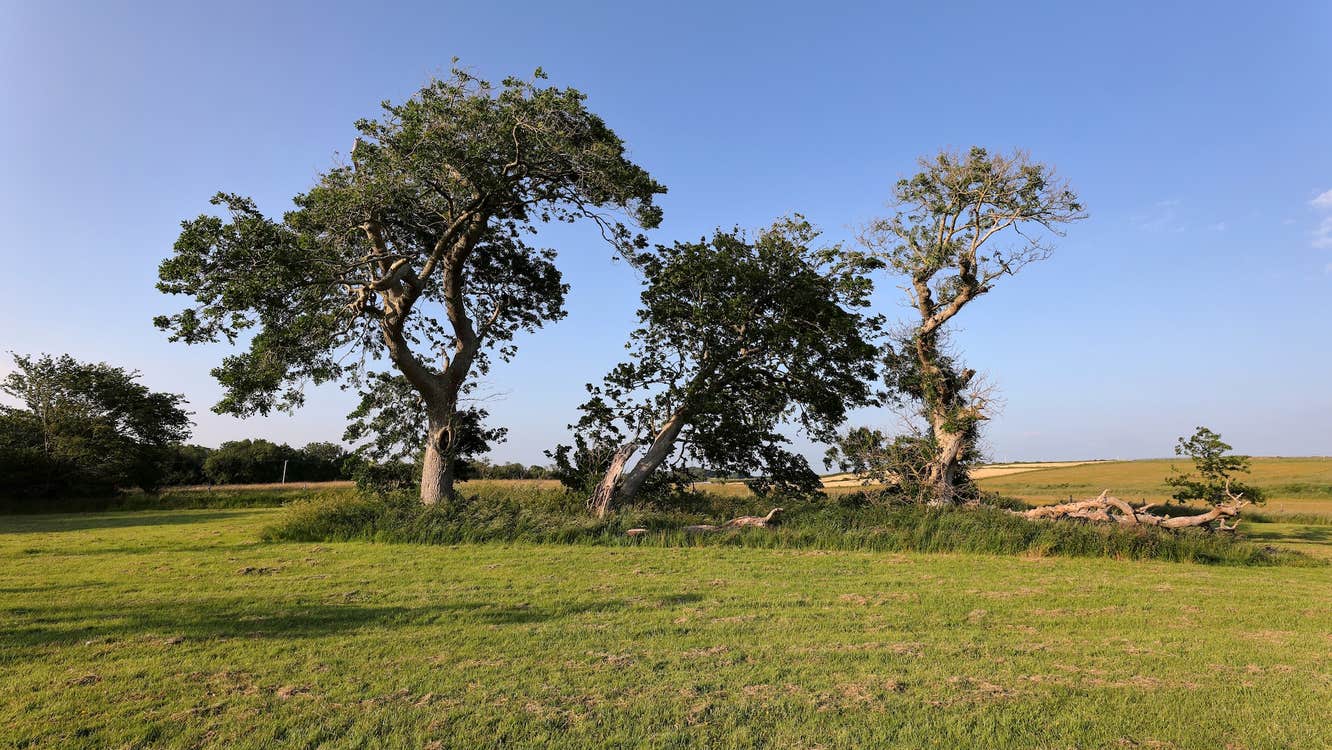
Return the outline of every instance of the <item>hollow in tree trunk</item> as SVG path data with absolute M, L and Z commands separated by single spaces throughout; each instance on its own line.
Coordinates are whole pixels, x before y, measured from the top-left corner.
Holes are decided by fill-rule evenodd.
M 420 493 L 421 502 L 430 506 L 454 497 L 454 493 L 457 435 L 453 404 L 446 409 L 442 408 L 430 409 L 426 448 L 423 460 Z

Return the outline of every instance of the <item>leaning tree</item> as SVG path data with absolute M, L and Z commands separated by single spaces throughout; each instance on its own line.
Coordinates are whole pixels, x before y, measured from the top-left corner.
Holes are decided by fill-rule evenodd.
M 240 416 L 299 407 L 304 385 L 335 381 L 375 388 L 373 361 L 385 355 L 418 397 L 425 415 L 421 499 L 429 504 L 451 496 L 460 432 L 459 397 L 471 377 L 488 370 L 491 354 L 506 360 L 514 354 L 513 335 L 562 316 L 565 288 L 551 252 L 532 248 L 526 242 L 541 222 L 591 220 L 620 252 L 633 252 L 647 243 L 626 226 L 625 219 L 647 228 L 660 224 L 660 211 L 652 201 L 666 190 L 626 157 L 623 141 L 597 116 L 586 109 L 582 92 L 543 85 L 540 69 L 531 81 L 508 77 L 498 87 L 456 69 L 450 78 L 431 82 L 403 104 L 383 103 L 384 118 L 357 122 L 358 135 L 348 163 L 326 171 L 279 221 L 266 217 L 249 198 L 220 192 L 213 200 L 227 216 L 205 215 L 185 222 L 172 256 L 161 264 L 159 290 L 194 297 L 194 306 L 155 321 L 176 340 L 193 343 L 249 338 L 248 351 L 229 356 L 212 372 L 226 392 L 215 410 Z
M 563 445 L 553 455 L 564 478 L 575 474 L 572 464 L 589 453 L 605 458 L 591 467 L 601 478 L 588 503 L 596 515 L 630 499 L 673 458 L 676 464 L 699 464 L 725 473 L 760 474 L 755 483 L 759 490 L 775 485 L 798 491 L 816 491 L 820 482 L 803 457 L 788 450 L 780 426 L 791 423 L 818 439 L 829 439 L 843 420 L 848 407 L 870 402 L 877 348 L 871 341 L 880 319 L 862 314 L 872 288 L 863 264 L 876 262 L 834 247 L 814 247 L 818 233 L 799 216 L 780 221 L 751 238 L 738 230 L 715 233 L 711 239 L 665 246 L 634 256 L 646 280 L 638 316 L 641 326 L 630 335 L 631 360 L 615 367 L 600 386 L 593 386 L 576 429 L 577 450 Z M 644 453 L 625 471 L 626 464 L 641 448 Z
M 1032 161 L 1024 151 L 1005 156 L 974 147 L 965 154 L 946 152 L 920 160 L 921 172 L 896 184 L 893 216 L 872 221 L 860 236 L 866 252 L 905 279 L 909 302 L 919 316 L 887 347 L 886 374 L 889 391 L 914 405 L 927 426 L 923 434 L 930 444 L 923 478 L 932 504 L 956 503 L 961 461 L 975 447 L 980 423 L 988 417 L 988 401 L 983 390 L 976 389 L 975 370 L 960 365 L 945 349 L 946 325 L 970 302 L 990 291 L 1002 277 L 1014 275 L 1030 263 L 1048 258 L 1052 248 L 1048 235 L 1062 236 L 1061 226 L 1085 217 L 1081 203 L 1052 167 Z

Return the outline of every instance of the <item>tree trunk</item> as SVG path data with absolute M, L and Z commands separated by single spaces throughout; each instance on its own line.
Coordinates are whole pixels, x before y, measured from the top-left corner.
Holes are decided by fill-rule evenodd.
M 604 518 L 615 496 L 619 484 L 621 471 L 638 447 L 631 442 L 623 445 L 614 452 L 608 470 L 593 492 L 588 501 L 588 508 L 596 518 Z
M 622 503 L 634 498 L 644 483 L 651 475 L 671 454 L 675 443 L 687 420 L 687 411 L 681 407 L 670 417 L 658 432 L 649 448 L 630 471 L 619 477 L 621 465 L 613 465 L 598 487 L 605 486 L 610 481 L 615 488 L 613 495 L 615 502 Z M 618 485 L 614 484 L 618 476 Z M 625 461 L 630 457 L 626 454 Z
M 429 420 L 425 454 L 423 460 L 420 488 L 420 499 L 423 504 L 430 505 L 454 498 L 456 438 L 456 396 L 450 399 L 446 397 L 447 407 L 441 405 L 429 409 Z
M 961 457 L 966 444 L 967 437 L 964 433 L 948 429 L 946 417 L 939 415 L 932 419 L 934 437 L 938 450 L 934 459 L 927 468 L 926 478 L 931 494 L 928 504 L 932 506 L 948 506 L 957 503 L 956 487 Z

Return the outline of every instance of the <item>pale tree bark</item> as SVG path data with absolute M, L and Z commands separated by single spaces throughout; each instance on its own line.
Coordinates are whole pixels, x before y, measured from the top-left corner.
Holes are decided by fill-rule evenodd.
M 914 354 L 922 376 L 924 407 L 936 448 L 935 455 L 926 468 L 925 481 L 929 492 L 928 505 L 946 506 L 958 503 L 957 485 L 960 478 L 962 458 L 976 437 L 975 423 L 985 417 L 979 408 L 964 403 L 965 390 L 975 373 L 968 369 L 960 373 L 945 372 L 938 343 L 938 327 L 952 315 L 942 316 L 935 312 L 926 290 L 921 296 L 926 301 L 921 309 L 930 313 L 915 338 Z
M 429 418 L 425 453 L 423 458 L 420 497 L 422 504 L 433 505 L 452 498 L 454 494 L 457 437 L 457 424 L 454 416 L 456 409 L 456 393 L 452 403 L 439 404 L 429 411 Z
M 588 501 L 588 507 L 595 517 L 604 519 L 615 497 L 623 468 L 636 450 L 637 446 L 631 442 L 620 446 L 613 455 L 608 470 L 593 492 Z
M 920 162 L 924 170 L 912 179 L 901 181 L 895 193 L 899 210 L 894 218 L 873 221 L 861 235 L 861 242 L 909 280 L 906 290 L 921 322 L 911 333 L 921 392 L 910 394 L 923 402 L 922 414 L 932 429 L 939 450 L 926 470 L 932 505 L 956 503 L 961 460 L 977 437 L 978 423 L 986 418 L 986 399 L 968 387 L 974 371 L 953 372 L 938 343 L 943 327 L 972 301 L 988 292 L 997 281 L 1049 256 L 1051 247 L 1039 237 L 1022 232 L 1022 227 L 1033 225 L 1060 235 L 1058 226 L 1086 217 L 1074 194 L 1050 167 L 1032 161 L 1021 151 L 1011 156 L 991 155 L 979 148 L 961 156 L 947 152 Z M 981 249 L 994 237 L 1010 230 L 1020 238 L 994 251 Z
M 479 212 L 471 212 L 458 219 L 436 244 L 418 275 L 404 260 L 381 262 L 381 277 L 370 286 L 381 298 L 383 313 L 380 323 L 382 336 L 394 364 L 420 395 L 426 407 L 428 419 L 420 492 L 421 503 L 429 505 L 453 498 L 458 441 L 456 414 L 461 390 L 483 341 L 484 325 L 480 334 L 468 313 L 464 296 L 464 265 L 487 227 L 485 216 Z M 425 288 L 424 280 L 429 278 L 440 268 L 445 311 L 454 335 L 452 351 L 443 355 L 444 365 L 440 371 L 429 368 L 413 352 L 405 329 L 406 321 Z M 382 258 L 390 253 L 377 223 L 369 222 L 363 227 L 367 237 Z M 489 323 L 503 311 L 497 306 L 492 312 Z
M 634 451 L 632 442 L 617 450 L 616 457 L 624 456 L 620 462 L 614 460 L 598 486 L 597 491 L 589 504 L 600 503 L 601 509 L 593 508 L 600 518 L 613 505 L 622 504 L 633 499 L 646 481 L 669 457 L 680 434 L 688 420 L 688 410 L 680 406 L 657 431 L 649 448 L 630 470 L 621 474 L 622 469 Z
M 1160 516 L 1147 512 L 1157 504 L 1148 504 L 1136 508 L 1118 498 L 1109 495 L 1109 490 L 1105 490 L 1096 498 L 1034 508 L 1026 511 L 1014 511 L 1020 515 L 1034 520 L 1079 519 L 1087 521 L 1113 523 L 1129 526 L 1152 526 L 1168 529 L 1176 529 L 1207 526 L 1213 522 L 1218 522 L 1218 531 L 1233 531 L 1238 523 L 1238 519 L 1227 527 L 1225 519 L 1238 517 L 1242 508 L 1249 503 L 1239 495 L 1232 494 L 1227 486 L 1226 493 L 1230 501 L 1195 515 Z
M 927 504 L 934 506 L 946 506 L 957 503 L 956 488 L 961 471 L 960 466 L 962 454 L 967 446 L 969 436 L 966 433 L 950 429 L 946 414 L 937 413 L 932 416 L 933 434 L 938 451 L 926 470 L 926 481 L 932 491 Z

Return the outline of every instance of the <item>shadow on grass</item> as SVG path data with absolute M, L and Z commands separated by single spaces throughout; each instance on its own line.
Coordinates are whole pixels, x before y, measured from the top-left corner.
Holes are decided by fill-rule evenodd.
M 664 596 L 660 598 L 660 603 L 664 606 L 677 606 L 685 604 L 695 603 L 703 600 L 705 597 L 697 593 L 683 593 Z
M 192 641 L 227 639 L 292 639 L 311 638 L 367 628 L 399 628 L 453 622 L 504 626 L 551 622 L 588 613 L 622 609 L 626 604 L 620 600 L 597 601 L 547 607 L 522 604 L 509 605 L 478 601 L 445 603 L 421 607 L 330 604 L 273 605 L 263 609 L 257 608 L 253 599 L 237 599 L 224 602 L 189 602 L 161 601 L 125 606 L 69 606 L 9 607 L 0 614 L 12 624 L 0 634 L 0 663 L 27 658 L 24 650 L 57 644 L 135 642 L 168 647 Z
M 156 511 L 125 511 L 83 514 L 39 515 L 18 515 L 0 516 L 0 534 L 43 533 L 152 526 L 189 524 L 216 521 L 253 514 L 253 509 L 238 509 L 234 510 Z
M 1244 535 L 1250 540 L 1268 542 L 1293 542 L 1297 541 L 1323 544 L 1332 543 L 1332 526 L 1325 526 L 1309 525 L 1307 526 L 1294 526 L 1287 528 L 1250 530 Z

